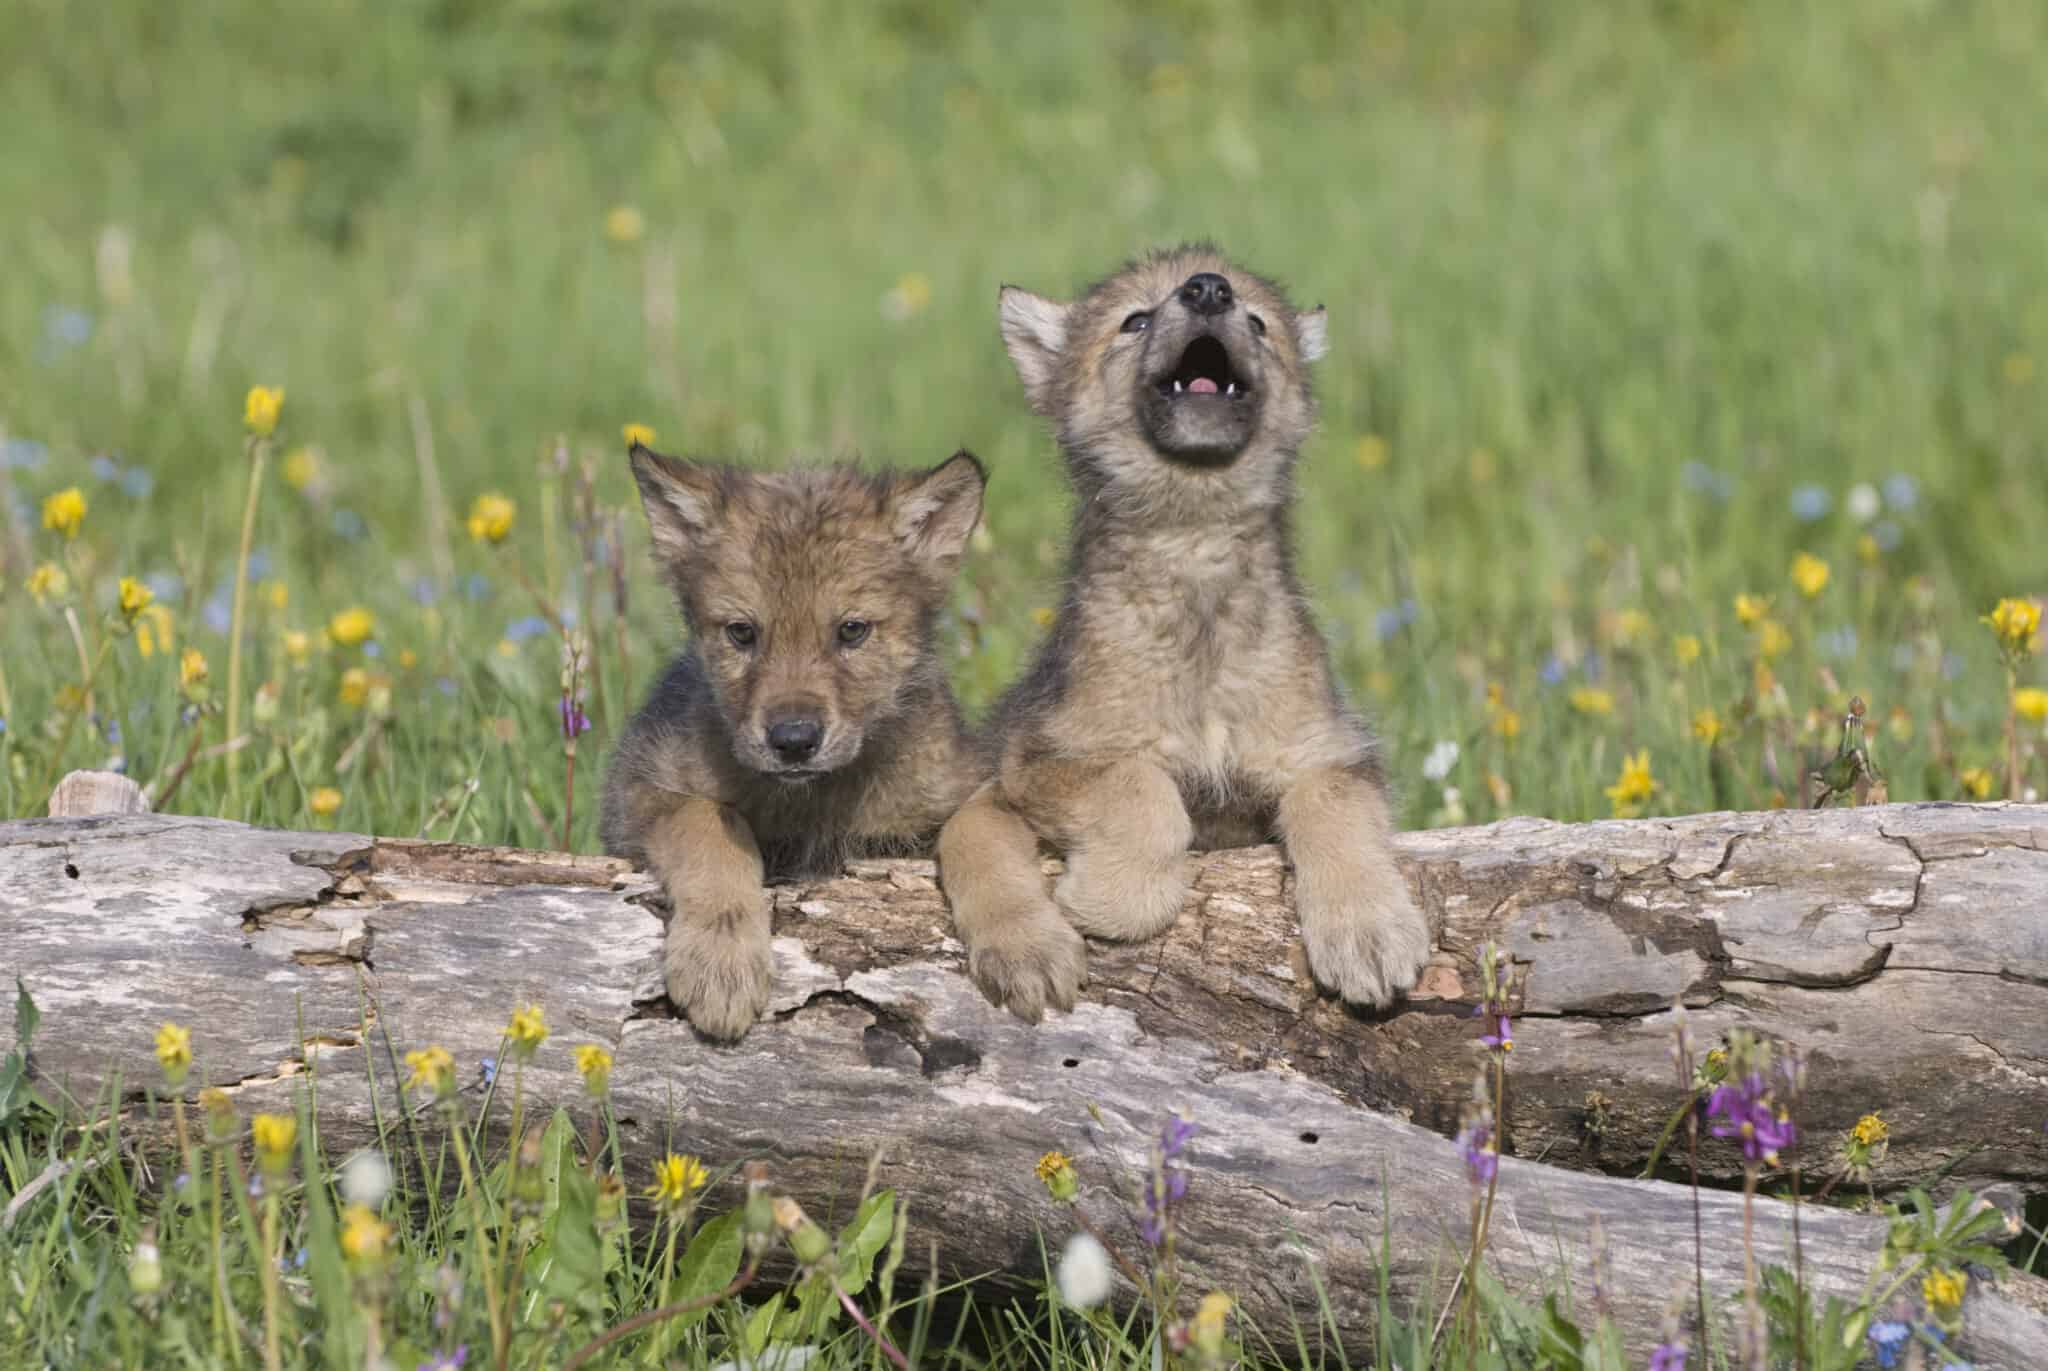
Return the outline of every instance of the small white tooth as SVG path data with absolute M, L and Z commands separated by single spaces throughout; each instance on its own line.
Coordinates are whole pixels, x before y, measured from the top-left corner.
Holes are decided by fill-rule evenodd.
M 1226 394 L 1231 395 L 1237 394 L 1238 388 L 1235 382 L 1229 382 L 1226 388 Z
M 1177 394 L 1183 392 L 1183 384 L 1180 380 L 1176 379 L 1173 384 L 1173 392 Z

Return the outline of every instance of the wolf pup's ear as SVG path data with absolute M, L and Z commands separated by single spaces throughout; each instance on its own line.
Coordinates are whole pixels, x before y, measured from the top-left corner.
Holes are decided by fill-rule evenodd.
M 700 547 L 714 520 L 718 482 L 716 472 L 686 460 L 660 455 L 636 441 L 629 451 L 631 466 L 642 497 L 657 554 L 668 562 L 683 559 Z
M 929 471 L 903 479 L 892 496 L 893 532 L 907 552 L 947 578 L 954 573 L 981 514 L 986 478 L 985 469 L 973 455 L 962 449 L 946 462 Z
M 999 321 L 1004 344 L 1034 408 L 1042 414 L 1050 414 L 1052 387 L 1060 356 L 1067 344 L 1068 320 L 1071 307 L 1013 286 L 1003 286 L 999 295 Z
M 1304 362 L 1315 362 L 1325 356 L 1328 350 L 1327 311 L 1319 304 L 1315 309 L 1298 312 L 1295 317 L 1295 330 L 1300 354 Z

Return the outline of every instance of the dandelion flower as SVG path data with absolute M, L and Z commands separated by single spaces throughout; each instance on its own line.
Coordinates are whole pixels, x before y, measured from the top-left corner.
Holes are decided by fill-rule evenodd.
M 261 587 L 261 592 L 266 602 L 273 611 L 282 612 L 289 606 L 289 590 L 285 582 L 272 580 Z
M 26 581 L 26 588 L 38 605 L 43 604 L 50 598 L 62 596 L 68 588 L 68 579 L 64 571 L 53 563 L 45 561 L 32 571 Z
M 282 1171 L 289 1163 L 289 1154 L 296 1138 L 296 1118 L 290 1115 L 258 1114 L 252 1119 L 251 1132 L 257 1154 L 265 1169 L 274 1173 Z
M 454 1058 L 445 1048 L 438 1045 L 431 1045 L 423 1049 L 408 1051 L 404 1057 L 404 1063 L 412 1071 L 407 1083 L 407 1089 L 427 1089 L 436 1094 L 446 1093 L 453 1083 L 455 1066 Z
M 286 458 L 282 466 L 283 479 L 292 489 L 302 491 L 306 489 L 318 480 L 320 473 L 320 459 L 313 449 L 303 446 L 293 450 Z
M 583 1044 L 575 1050 L 575 1065 L 584 1082 L 586 1093 L 594 1099 L 600 1099 L 606 1094 L 614 1061 L 612 1054 L 602 1046 L 594 1044 Z
M 1595 687 L 1580 687 L 1570 691 L 1569 700 L 1572 708 L 1579 713 L 1603 717 L 1612 713 L 1615 699 L 1609 691 Z
M 73 486 L 52 494 L 44 500 L 41 511 L 42 524 L 45 529 L 57 532 L 67 540 L 76 536 L 88 511 L 87 503 L 80 488 Z
M 1624 755 L 1621 771 L 1616 783 L 1605 790 L 1612 803 L 1614 816 L 1618 818 L 1636 818 L 1658 788 L 1652 774 L 1648 749 L 1643 749 L 1633 755 Z
M 1190 1338 L 1196 1350 L 1212 1361 L 1220 1357 L 1227 1320 L 1234 1307 L 1234 1302 L 1228 1294 L 1218 1291 L 1213 1291 L 1203 1297 L 1190 1324 Z
M 1422 763 L 1422 773 L 1427 780 L 1437 783 L 1443 782 L 1455 768 L 1460 756 L 1460 746 L 1456 740 L 1442 739 L 1434 745 Z
M 512 501 L 501 494 L 491 492 L 479 495 L 475 501 L 467 520 L 467 529 L 473 541 L 480 543 L 499 544 L 507 537 L 513 526 L 516 515 L 516 507 Z
M 352 667 L 343 672 L 338 685 L 338 696 L 342 703 L 353 708 L 361 707 L 367 700 L 370 692 L 370 676 L 366 669 L 359 667 Z
M 1360 469 L 1369 473 L 1378 471 L 1388 464 L 1391 454 L 1387 440 L 1377 435 L 1366 435 L 1359 438 L 1355 446 L 1355 459 Z
M 1062 1302 L 1070 1308 L 1083 1311 L 1096 1307 L 1108 1298 L 1112 1290 L 1112 1273 L 1109 1255 L 1098 1240 L 1086 1232 L 1078 1232 L 1069 1238 L 1056 1269 L 1055 1282 Z
M 2014 690 L 2011 697 L 2011 706 L 2015 714 L 2032 722 L 2041 722 L 2048 719 L 2048 691 L 2037 687 L 2023 687 Z
M 1783 655 L 1792 645 L 1792 636 L 1779 620 L 1766 618 L 1758 627 L 1756 645 L 1759 656 L 1767 660 Z
M 669 1153 L 655 1165 L 655 1182 L 645 1193 L 663 1208 L 673 1210 L 687 1203 L 691 1195 L 705 1186 L 709 1175 L 696 1156 Z
M 155 1037 L 155 1052 L 168 1084 L 173 1090 L 182 1085 L 192 1062 L 191 1042 L 189 1029 L 168 1020 L 160 1026 Z
M 1990 770 L 1981 766 L 1974 766 L 1963 769 L 1959 774 L 1958 779 L 1964 791 L 1973 799 L 1982 800 L 1989 798 L 1993 787 L 1994 780 Z
M 1828 562 L 1801 551 L 1792 562 L 1790 574 L 1795 587 L 1808 599 L 1816 598 L 1827 586 L 1831 574 Z
M 1045 1153 L 1035 1165 L 1035 1173 L 1053 1199 L 1063 1202 L 1073 1200 L 1078 1188 L 1078 1178 L 1073 1165 L 1073 1159 L 1062 1152 L 1056 1150 Z
M 1763 619 L 1769 612 L 1770 604 L 1769 599 L 1742 592 L 1734 598 L 1734 610 L 1739 622 L 1745 626 L 1753 626 Z
M 630 205 L 621 204 L 613 207 L 607 212 L 604 223 L 605 236 L 614 243 L 629 244 L 641 239 L 645 231 L 645 218 L 641 211 Z
M 389 1163 L 382 1152 L 373 1147 L 356 1152 L 348 1160 L 341 1170 L 341 1190 L 346 1202 L 374 1210 L 380 1207 L 391 1189 L 393 1174 Z
M 1673 652 L 1678 665 L 1682 667 L 1690 666 L 1699 660 L 1702 654 L 1702 645 L 1699 637 L 1692 634 L 1680 634 L 1673 639 Z
M 2037 602 L 2027 599 L 2001 598 L 1991 613 L 1980 620 L 1990 626 L 2001 648 L 2014 657 L 2038 652 L 2040 643 L 2039 632 L 2042 615 L 2041 607 Z
M 624 425 L 622 429 L 622 435 L 625 443 L 629 449 L 635 446 L 651 447 L 657 438 L 656 431 L 651 427 L 642 423 L 632 422 Z
M 1723 722 L 1713 708 L 1704 708 L 1695 713 L 1691 725 L 1693 734 L 1696 738 L 1710 747 L 1714 745 L 1724 730 Z
M 1613 620 L 1613 635 L 1616 643 L 1624 646 L 1636 643 L 1648 637 L 1654 626 L 1653 618 L 1645 611 L 1639 608 L 1631 608 L 1620 611 Z
M 311 645 L 311 640 L 308 634 L 299 630 L 287 630 L 282 636 L 282 646 L 287 656 L 294 664 L 303 665 L 309 656 Z
M 353 1203 L 344 1210 L 339 1238 L 342 1251 L 348 1260 L 362 1266 L 373 1266 L 382 1261 L 393 1235 L 392 1226 L 380 1219 L 371 1207 Z
M 515 1053 L 530 1057 L 545 1040 L 549 1032 L 540 1006 L 536 1004 L 516 1009 L 505 1031 Z
M 1055 621 L 1056 613 L 1052 608 L 1044 606 L 1032 608 L 1030 616 L 1035 626 L 1042 630 L 1049 629 Z
M 285 397 L 284 388 L 273 388 L 259 385 L 251 388 L 245 397 L 244 425 L 253 436 L 265 438 L 271 436 L 277 427 Z
M 912 271 L 901 276 L 892 289 L 885 294 L 881 303 L 881 311 L 884 318 L 894 322 L 902 322 L 921 314 L 929 305 L 933 296 L 932 284 L 923 273 Z
M 131 623 L 156 598 L 148 586 L 135 577 L 125 575 L 118 582 L 118 606 L 124 617 Z
M 319 817 L 330 817 L 338 811 L 343 802 L 343 793 L 337 788 L 324 786 L 315 788 L 308 793 L 307 800 L 308 807 L 313 814 Z
M 208 663 L 203 653 L 197 648 L 187 646 L 180 660 L 180 686 L 189 691 L 207 682 L 209 672 Z
M 1499 682 L 1488 684 L 1486 695 L 1486 706 L 1490 729 L 1505 742 L 1513 742 L 1519 735 L 1522 729 L 1522 718 L 1518 711 L 1507 704 L 1504 688 Z
M 1922 1295 L 1930 1310 L 1940 1317 L 1947 1317 L 1960 1310 L 1966 1292 L 1967 1276 L 1961 1272 L 1937 1269 L 1924 1278 L 1922 1284 Z
M 345 648 L 357 646 L 372 637 L 375 631 L 375 618 L 367 608 L 355 606 L 339 612 L 332 617 L 327 628 L 329 635 L 337 645 Z

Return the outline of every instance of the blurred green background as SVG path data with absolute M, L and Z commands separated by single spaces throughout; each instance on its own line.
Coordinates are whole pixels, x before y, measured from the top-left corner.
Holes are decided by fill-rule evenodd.
M 576 778 L 575 843 L 591 847 L 600 751 L 678 629 L 650 576 L 618 433 L 643 421 L 666 449 L 775 462 L 797 455 L 930 463 L 964 443 L 993 468 L 987 525 L 948 624 L 958 687 L 977 711 L 1019 667 L 1057 590 L 1066 511 L 1052 442 L 1026 409 L 993 327 L 999 282 L 1067 294 L 1145 248 L 1203 236 L 1331 311 L 1322 431 L 1304 460 L 1303 565 L 1349 686 L 1382 723 L 1409 822 L 1801 803 L 1852 691 L 1866 697 L 1892 798 L 1991 795 L 2048 784 L 2037 720 L 2009 720 L 2009 681 L 1983 616 L 1998 598 L 2047 589 L 2048 258 L 2040 209 L 2048 200 L 2048 10 L 2033 2 L 1277 4 L 1082 4 L 298 3 L 11 0 L 0 19 L 1 631 L 8 697 L 0 810 L 35 814 L 64 767 L 115 763 L 159 788 L 194 754 L 169 807 L 306 824 L 312 792 L 332 785 L 345 826 L 523 842 L 558 841 L 565 802 L 555 643 L 529 593 L 571 610 L 603 646 Z M 111 640 L 87 712 L 78 692 L 122 574 L 149 576 L 221 698 L 228 648 L 222 628 L 246 484 L 241 396 L 258 382 L 288 390 L 280 450 L 259 500 L 247 684 L 277 687 L 232 791 L 213 757 L 224 720 L 187 706 L 174 657 Z M 376 615 L 375 648 L 282 645 L 355 603 Z M 473 545 L 461 517 L 486 489 L 520 507 L 505 546 Z M 620 663 L 605 510 L 623 508 L 631 631 Z M 40 501 L 77 484 L 91 509 L 72 544 L 40 526 Z M 1609 797 L 1625 756 L 1646 750 L 1655 790 Z M 1735 618 L 1736 593 L 1769 597 L 1781 640 Z M 1829 565 L 1811 598 L 1788 576 L 1802 551 Z M 66 595 L 27 591 L 42 562 L 66 569 Z M 578 515 L 586 461 L 597 518 Z

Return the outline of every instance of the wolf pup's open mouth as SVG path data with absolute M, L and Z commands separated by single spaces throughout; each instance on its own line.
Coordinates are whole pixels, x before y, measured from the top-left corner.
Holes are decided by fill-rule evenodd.
M 1162 396 L 1181 398 L 1192 396 L 1219 396 L 1233 399 L 1249 393 L 1251 386 L 1234 372 L 1226 347 L 1213 335 L 1203 335 L 1189 343 L 1174 371 L 1157 382 L 1155 387 Z

